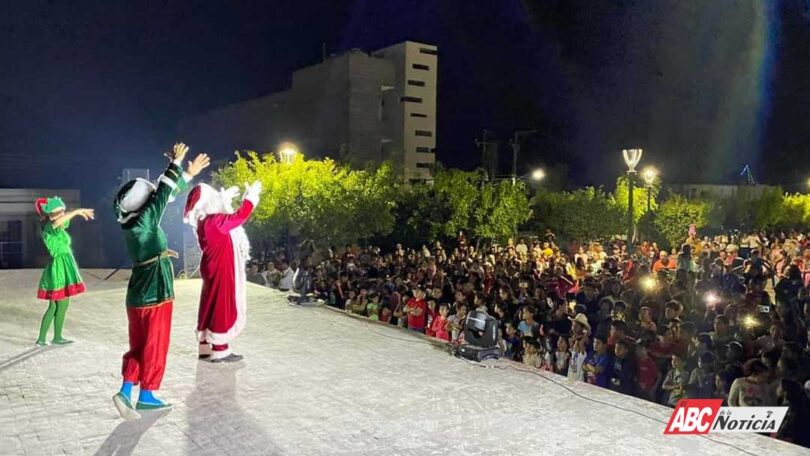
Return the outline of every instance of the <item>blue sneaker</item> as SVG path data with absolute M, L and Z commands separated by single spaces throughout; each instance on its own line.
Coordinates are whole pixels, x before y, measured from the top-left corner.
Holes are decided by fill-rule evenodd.
M 113 402 L 121 417 L 127 420 L 132 420 L 141 418 L 141 415 L 136 411 L 131 402 L 128 396 L 120 392 L 113 396 Z
M 138 402 L 136 406 L 136 410 L 164 410 L 171 409 L 172 405 L 161 400 L 153 396 L 152 392 L 148 390 L 141 390 L 140 393 Z

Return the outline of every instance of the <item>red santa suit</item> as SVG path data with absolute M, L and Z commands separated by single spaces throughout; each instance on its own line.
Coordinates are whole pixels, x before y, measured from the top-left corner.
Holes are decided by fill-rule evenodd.
M 258 204 L 261 187 L 258 182 L 248 187 L 239 208 L 234 212 L 231 207 L 231 200 L 239 192 L 237 187 L 218 191 L 205 184 L 196 185 L 190 193 L 186 205 L 185 220 L 194 227 L 202 253 L 200 269 L 203 285 L 199 306 L 198 321 L 196 330 L 201 358 L 209 358 L 213 361 L 238 361 L 242 357 L 231 353 L 230 344 L 246 325 L 246 264 L 249 259 L 249 241 L 242 226 L 249 218 L 253 210 Z

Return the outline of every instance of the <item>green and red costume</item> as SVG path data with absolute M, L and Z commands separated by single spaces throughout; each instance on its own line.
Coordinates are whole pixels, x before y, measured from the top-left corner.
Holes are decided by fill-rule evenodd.
M 70 298 L 86 291 L 85 287 L 71 249 L 71 238 L 67 231 L 70 221 L 70 216 L 64 215 L 67 219 L 60 223 L 50 218 L 55 214 L 64 213 L 66 207 L 61 198 L 57 197 L 36 199 L 35 208 L 42 221 L 41 237 L 50 257 L 49 261 L 42 273 L 38 287 L 37 297 L 50 302 L 41 320 L 39 334 L 36 343 L 39 347 L 47 345 L 46 338 L 52 322 L 54 327 L 54 335 L 52 342 L 57 345 L 72 343 L 62 337 L 62 331 L 69 305 Z
M 37 295 L 39 299 L 51 301 L 60 301 L 85 292 L 86 288 L 83 282 L 71 248 L 72 241 L 67 231 L 71 221 L 67 221 L 59 227 L 55 227 L 47 217 L 42 223 L 41 237 L 50 256 L 50 260 L 44 269 L 39 283 Z M 47 215 L 66 208 L 60 198 L 37 199 L 36 208 L 40 215 Z
M 127 288 L 126 304 L 129 327 L 129 351 L 123 355 L 122 374 L 125 382 L 139 384 L 142 391 L 159 389 L 164 373 L 170 338 L 173 298 L 173 266 L 169 258 L 174 253 L 169 251 L 166 235 L 160 226 L 165 209 L 177 194 L 185 190 L 191 177 L 184 174 L 178 163 L 172 163 L 160 178 L 157 187 L 147 191 L 142 189 L 152 184 L 145 181 L 132 181 L 123 187 L 116 198 L 115 207 L 124 235 L 128 253 L 133 263 L 132 274 Z M 133 200 L 132 193 L 148 191 L 141 200 L 136 196 Z

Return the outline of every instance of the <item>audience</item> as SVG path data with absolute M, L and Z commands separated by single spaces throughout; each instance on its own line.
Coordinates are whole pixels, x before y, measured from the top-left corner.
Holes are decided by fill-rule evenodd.
M 396 325 L 453 344 L 463 343 L 463 329 L 468 310 L 484 311 L 497 320 L 499 343 L 504 357 L 534 369 L 544 369 L 566 377 L 673 407 L 682 398 L 718 398 L 732 406 L 786 405 L 789 409 L 787 420 L 775 437 L 808 446 L 810 423 L 810 287 L 810 240 L 798 232 L 770 234 L 761 233 L 710 238 L 690 235 L 681 246 L 670 253 L 647 241 L 635 245 L 631 255 L 621 239 L 560 247 L 551 232 L 538 239 L 520 239 L 517 244 L 476 246 L 461 235 L 448 251 L 440 241 L 411 250 L 399 245 L 389 254 L 376 247 L 330 249 L 319 258 L 317 251 L 301 261 L 292 261 L 280 250 L 259 255 L 258 261 L 248 266 L 248 280 L 265 286 L 311 294 L 328 305 L 387 324 Z

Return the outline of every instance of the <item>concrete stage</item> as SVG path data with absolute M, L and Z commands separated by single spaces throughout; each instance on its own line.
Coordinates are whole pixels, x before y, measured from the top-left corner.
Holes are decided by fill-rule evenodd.
M 172 344 L 161 395 L 176 405 L 171 412 L 130 422 L 119 419 L 110 399 L 119 386 L 120 357 L 126 348 L 126 322 L 123 304 L 127 272 L 101 282 L 108 271 L 84 271 L 90 292 L 73 301 L 64 333 L 76 341 L 74 345 L 36 350 L 33 345 L 44 304 L 34 299 L 39 271 L 0 271 L 0 455 L 237 455 L 270 454 L 301 455 L 602 455 L 767 455 L 810 454 L 807 450 L 756 435 L 712 436 L 715 441 L 693 436 L 666 437 L 662 434 L 670 409 L 550 376 L 583 396 L 633 410 L 628 412 L 584 399 L 545 378 L 509 369 L 483 368 L 449 356 L 445 350 L 398 329 L 363 322 L 327 309 L 290 307 L 282 294 L 256 286 L 250 286 L 248 326 L 234 348 L 247 359 L 240 365 L 224 366 L 198 362 L 193 332 L 200 281 L 178 281 Z

